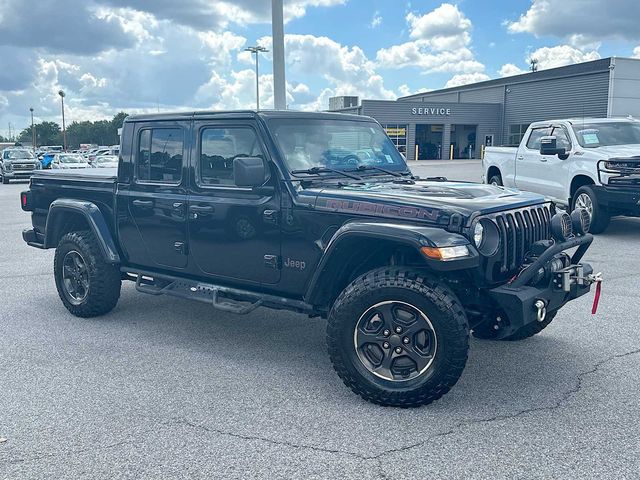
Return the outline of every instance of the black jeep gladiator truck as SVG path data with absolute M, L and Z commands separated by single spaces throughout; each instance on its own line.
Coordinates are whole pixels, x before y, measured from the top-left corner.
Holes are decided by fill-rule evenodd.
M 467 360 L 470 329 L 477 338 L 520 341 L 545 329 L 564 304 L 587 293 L 599 278 L 582 259 L 591 242 L 588 213 L 579 209 L 568 215 L 540 196 L 491 185 L 449 181 L 441 177 L 422 179 L 413 176 L 399 152 L 378 123 L 367 117 L 325 113 L 235 111 L 128 116 L 123 125 L 118 169 L 75 172 L 35 172 L 29 190 L 21 193 L 22 208 L 31 213 L 33 228 L 23 231 L 23 239 L 34 248 L 55 248 L 54 273 L 60 299 L 72 314 L 82 317 L 105 315 L 117 305 L 123 280 L 133 281 L 140 292 L 201 300 L 222 311 L 245 314 L 261 306 L 327 318 L 327 342 L 331 362 L 346 385 L 367 400 L 387 406 L 412 407 L 430 403 L 445 394 L 458 381 Z

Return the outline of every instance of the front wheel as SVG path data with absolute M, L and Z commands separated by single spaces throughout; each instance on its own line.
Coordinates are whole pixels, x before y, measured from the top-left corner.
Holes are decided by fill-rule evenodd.
M 54 275 L 59 296 L 67 309 L 73 314 L 79 317 L 93 317 L 105 314 L 112 310 L 118 302 L 121 288 L 121 277 L 118 268 L 114 265 L 105 262 L 96 238 L 90 231 L 68 233 L 63 236 L 56 249 L 54 260 Z
M 9 184 L 10 180 L 6 176 L 2 175 L 2 184 Z
M 338 296 L 329 315 L 327 333 L 329 355 L 336 371 L 346 385 L 366 400 L 383 406 L 416 407 L 433 402 L 448 392 L 458 380 L 466 364 L 469 342 L 467 319 L 459 300 L 449 288 L 410 270 L 382 268 L 367 273 L 356 279 Z
M 579 208 L 585 209 L 589 213 L 591 221 L 590 232 L 596 234 L 604 232 L 609 225 L 611 216 L 608 210 L 599 204 L 594 190 L 589 186 L 583 186 L 578 189 L 575 194 L 573 199 L 572 210 Z

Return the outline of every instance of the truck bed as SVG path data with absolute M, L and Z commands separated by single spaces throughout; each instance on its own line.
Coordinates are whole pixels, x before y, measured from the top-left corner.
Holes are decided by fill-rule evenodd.
M 96 204 L 104 214 L 108 221 L 112 221 L 115 204 L 115 195 L 117 179 L 117 169 L 91 169 L 65 170 L 38 170 L 31 178 L 30 189 L 38 200 L 32 215 L 33 224 L 37 232 L 43 232 L 50 204 L 57 199 L 69 199 L 86 200 Z

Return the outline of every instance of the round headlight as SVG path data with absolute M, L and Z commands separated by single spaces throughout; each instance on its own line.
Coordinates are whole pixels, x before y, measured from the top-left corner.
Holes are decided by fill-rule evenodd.
M 474 233 L 473 237 L 474 241 L 476 247 L 480 247 L 484 238 L 484 228 L 481 222 L 477 222 L 474 228 Z
M 498 250 L 500 243 L 500 236 L 497 225 L 492 221 L 488 219 L 482 219 L 476 223 L 473 229 L 473 238 L 475 245 L 481 255 L 489 257 L 493 256 Z
M 551 232 L 552 236 L 555 240 L 559 242 L 563 242 L 570 238 L 572 234 L 572 220 L 570 216 L 565 212 L 560 212 L 552 217 L 551 222 Z
M 570 215 L 572 223 L 573 231 L 578 235 L 583 235 L 589 232 L 591 221 L 591 217 L 587 210 L 581 208 L 577 208 Z

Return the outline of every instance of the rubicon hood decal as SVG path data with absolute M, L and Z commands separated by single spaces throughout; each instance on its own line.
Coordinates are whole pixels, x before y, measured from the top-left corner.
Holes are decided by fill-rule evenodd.
M 316 209 L 342 212 L 347 213 L 357 213 L 369 215 L 375 215 L 433 221 L 437 221 L 440 210 L 406 205 L 392 205 L 369 202 L 330 198 L 319 198 L 316 205 Z

